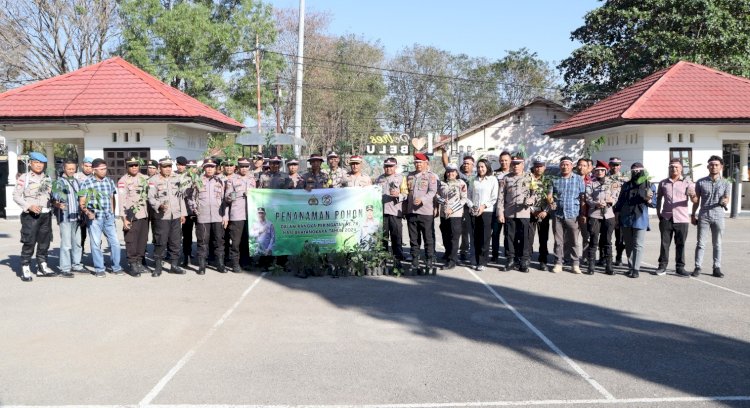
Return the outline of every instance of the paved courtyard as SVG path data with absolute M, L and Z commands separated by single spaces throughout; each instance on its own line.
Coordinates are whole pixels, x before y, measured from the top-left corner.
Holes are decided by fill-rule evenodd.
M 517 406 L 750 407 L 750 267 L 750 219 L 728 220 L 724 244 L 723 280 L 704 275 L 697 279 L 674 276 L 672 261 L 668 276 L 652 276 L 646 269 L 638 280 L 618 276 L 558 274 L 531 269 L 531 273 L 501 272 L 492 267 L 479 273 L 462 267 L 433 276 L 296 279 L 292 275 L 275 276 L 258 272 L 196 275 L 144 277 L 77 275 L 74 279 L 38 278 L 27 284 L 16 277 L 20 250 L 18 220 L 0 222 L 0 406 L 85 406 L 240 407 L 285 406 L 417 408 Z M 647 262 L 653 267 L 658 256 L 658 231 L 647 234 Z M 693 259 L 695 229 L 691 226 L 687 259 Z M 710 249 L 703 268 L 710 273 Z M 55 250 L 49 264 L 57 265 Z

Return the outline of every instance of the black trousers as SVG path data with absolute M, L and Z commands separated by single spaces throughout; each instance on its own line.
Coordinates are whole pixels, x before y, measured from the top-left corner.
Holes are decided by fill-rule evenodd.
M 497 258 L 500 253 L 500 238 L 503 231 L 504 223 L 500 223 L 497 219 L 497 215 L 496 211 L 492 213 L 491 229 L 492 257 Z M 503 236 L 503 246 L 508 246 L 507 231 Z
M 87 235 L 87 223 L 83 222 L 80 226 L 81 236 L 81 243 L 82 251 L 86 250 L 85 249 L 85 245 L 84 245 Z
M 462 231 L 462 217 L 454 217 L 444 218 L 440 217 L 440 225 L 441 235 L 445 249 L 446 258 L 457 263 L 458 246 Z
M 407 225 L 409 234 L 410 248 L 410 252 L 413 257 L 418 257 L 421 242 L 424 238 L 425 257 L 430 260 L 434 255 L 434 232 L 433 223 L 434 219 L 432 215 L 427 215 L 409 214 L 407 217 Z
M 149 224 L 149 218 L 147 218 L 132 220 L 130 230 L 123 231 L 126 248 L 127 257 L 130 264 L 141 262 L 145 255 L 148 238 Z
M 624 238 L 621 232 L 621 228 L 616 224 L 614 230 L 614 234 L 615 240 L 614 244 L 616 251 L 617 257 L 621 257 L 623 252 L 624 252 L 625 248 Z
M 402 218 L 397 216 L 384 214 L 383 217 L 383 247 L 388 251 L 389 240 L 392 250 L 392 254 L 396 260 L 403 260 L 404 258 L 402 248 Z
M 587 224 L 590 217 L 588 217 L 585 225 L 580 219 L 578 220 L 580 233 L 581 237 L 582 246 L 582 250 L 581 254 L 585 257 L 587 257 L 589 253 L 589 245 L 591 241 L 591 238 L 589 233 L 589 229 Z M 594 257 L 596 254 L 595 249 L 598 247 L 594 246 Z
M 182 226 L 179 218 L 175 219 L 169 219 L 155 220 L 156 227 L 154 233 L 156 239 L 155 246 L 154 256 L 157 261 L 161 260 L 165 258 L 165 252 L 169 252 L 170 262 L 177 264 L 179 261 L 180 249 Z
M 182 223 L 182 250 L 185 260 L 189 260 L 192 255 L 192 242 L 193 232 L 194 226 L 196 222 L 196 215 L 187 216 L 183 225 Z
M 537 231 L 538 231 L 539 240 L 538 261 L 543 264 L 547 264 L 549 256 L 548 248 L 548 244 L 550 228 L 550 215 L 541 220 L 537 218 L 533 218 L 529 221 L 531 226 L 529 243 L 533 253 L 533 245 Z
M 212 223 L 196 223 L 197 253 L 199 260 L 206 260 L 209 250 L 209 245 L 217 254 L 223 254 L 224 238 L 224 229 L 221 222 L 216 222 Z
M 485 212 L 477 216 L 473 216 L 474 222 L 474 247 L 475 265 L 486 265 L 488 260 L 488 251 L 491 238 L 493 231 L 492 232 L 493 219 L 496 219 L 493 212 Z
M 20 215 L 21 227 L 21 238 L 20 242 L 23 244 L 21 254 L 22 265 L 29 265 L 36 248 L 36 257 L 37 263 L 46 262 L 52 236 L 52 213 L 36 214 L 25 212 Z
M 669 251 L 673 236 L 676 248 L 675 261 L 675 266 L 679 269 L 684 269 L 685 265 L 685 261 L 684 257 L 685 241 L 688 233 L 689 223 L 676 223 L 671 219 L 660 219 L 659 223 L 659 227 L 661 238 L 660 254 L 658 261 L 660 267 L 665 267 L 668 265 Z
M 463 217 L 462 215 L 461 236 L 460 253 L 465 256 L 469 253 L 471 247 L 470 242 L 473 238 L 474 223 L 474 219 L 470 213 L 470 207 L 464 205 Z
M 530 260 L 531 250 L 530 240 L 531 234 L 531 226 L 529 218 L 506 218 L 505 226 L 508 244 L 505 251 L 507 260 L 513 262 L 523 265 L 528 265 Z
M 239 220 L 237 221 L 230 221 L 227 230 L 230 242 L 229 259 L 240 265 L 248 265 L 250 260 L 249 255 L 249 248 L 247 224 L 247 220 Z
M 587 221 L 587 235 L 589 236 L 588 251 L 583 253 L 586 255 L 591 263 L 596 257 L 596 251 L 599 246 L 603 245 L 603 259 L 608 260 L 612 260 L 612 236 L 614 232 L 615 222 L 615 218 L 605 219 L 600 219 L 589 217 Z

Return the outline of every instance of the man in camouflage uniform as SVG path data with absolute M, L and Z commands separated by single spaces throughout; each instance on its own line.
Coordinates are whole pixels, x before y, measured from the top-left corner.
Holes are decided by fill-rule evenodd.
M 428 169 L 428 157 L 422 153 L 417 153 L 413 156 L 416 170 L 407 174 L 407 184 L 408 194 L 406 202 L 407 225 L 409 233 L 410 247 L 412 258 L 412 265 L 415 269 L 419 267 L 420 250 L 420 241 L 424 241 L 426 264 L 428 270 L 432 270 L 434 261 L 434 197 L 437 192 L 438 182 L 438 177 Z
M 165 253 L 168 249 L 171 266 L 168 272 L 178 274 L 185 274 L 184 270 L 178 265 L 180 253 L 181 228 L 184 223 L 187 212 L 181 185 L 182 176 L 172 173 L 172 161 L 168 157 L 159 160 L 160 172 L 149 179 L 149 192 L 148 197 L 149 203 L 154 212 L 156 228 L 155 261 L 155 266 L 151 277 L 157 277 L 161 275 Z
M 514 154 L 511 158 L 510 170 L 499 183 L 497 206 L 496 211 L 499 223 L 504 224 L 507 236 L 507 246 L 505 250 L 506 258 L 504 270 L 509 271 L 514 265 L 522 272 L 529 272 L 531 249 L 529 239 L 531 232 L 530 218 L 531 214 L 531 207 L 535 204 L 536 196 L 531 192 L 530 187 L 534 177 L 524 171 L 524 158 L 519 154 Z
M 229 259 L 233 273 L 240 273 L 242 266 L 249 267 L 250 262 L 247 223 L 247 190 L 256 187 L 255 179 L 250 172 L 250 160 L 246 158 L 241 158 L 238 160 L 239 172 L 230 176 L 226 182 L 225 195 L 225 200 L 229 213 L 229 228 L 228 226 L 230 245 Z
M 590 239 L 587 256 L 589 260 L 586 273 L 593 276 L 595 269 L 595 258 L 597 249 L 603 240 L 604 252 L 603 256 L 605 271 L 609 275 L 613 275 L 612 260 L 612 249 L 611 242 L 615 224 L 615 215 L 612 208 L 619 196 L 620 186 L 618 182 L 607 176 L 609 169 L 608 163 L 599 160 L 594 168 L 592 180 L 586 187 L 586 202 L 588 210 L 587 226 Z
M 291 183 L 289 187 L 291 189 L 304 189 L 304 180 L 298 172 L 299 166 L 299 161 L 296 159 L 292 159 L 288 160 L 286 164 L 287 166 L 289 178 Z
M 198 243 L 198 260 L 199 264 L 198 275 L 204 275 L 208 253 L 209 242 L 216 252 L 217 258 L 217 270 L 221 273 L 225 273 L 223 246 L 224 231 L 228 224 L 228 217 L 225 210 L 224 197 L 224 185 L 216 174 L 216 161 L 210 158 L 204 160 L 203 165 L 204 172 L 187 202 L 197 216 L 196 234 Z
M 539 248 L 538 255 L 539 269 L 543 271 L 547 271 L 548 255 L 548 243 L 550 227 L 550 219 L 549 215 L 550 211 L 547 196 L 551 188 L 551 180 L 544 174 L 546 165 L 543 159 L 538 158 L 533 161 L 532 174 L 533 178 L 531 186 L 532 193 L 535 197 L 535 203 L 531 208 L 529 245 L 532 253 L 534 240 L 537 230 L 539 237 Z
M 307 160 L 309 165 L 309 169 L 302 177 L 305 190 L 309 191 L 316 189 L 328 188 L 332 185 L 329 176 L 321 169 L 323 158 L 317 154 L 312 154 Z
M 261 174 L 260 179 L 259 188 L 272 189 L 287 189 L 291 182 L 287 173 L 280 171 L 281 164 L 282 160 L 280 156 L 275 156 L 269 159 L 269 165 L 270 167 L 268 172 Z
M 364 187 L 372 185 L 372 179 L 367 175 L 362 173 L 363 160 L 362 156 L 356 155 L 351 157 L 349 161 L 351 170 L 347 175 L 344 180 L 342 187 Z
M 188 198 L 192 195 L 194 188 L 193 179 L 201 176 L 198 173 L 197 162 L 194 160 L 188 160 L 187 163 L 186 171 L 180 175 L 181 178 L 180 183 L 181 191 L 187 214 L 185 221 L 182 225 L 182 250 L 183 256 L 181 265 L 182 269 L 188 267 L 192 253 L 192 243 L 193 231 L 196 221 L 196 216 L 194 212 L 188 204 Z
M 21 222 L 21 240 L 22 244 L 21 257 L 22 269 L 21 280 L 27 283 L 33 279 L 30 268 L 31 258 L 36 248 L 37 276 L 41 277 L 57 275 L 47 266 L 47 256 L 52 236 L 51 189 L 51 179 L 44 172 L 44 168 L 47 158 L 39 152 L 31 152 L 29 156 L 30 171 L 18 176 L 13 196 L 14 202 L 21 207 L 22 211 L 20 218 Z
M 131 276 L 138 277 L 145 271 L 142 262 L 145 255 L 148 236 L 149 223 L 148 206 L 148 191 L 149 185 L 147 177 L 140 173 L 140 159 L 132 156 L 126 163 L 127 173 L 118 180 L 119 205 L 120 215 L 122 219 L 124 239 Z
M 396 260 L 397 266 L 405 259 L 402 250 L 402 221 L 404 216 L 403 209 L 403 203 L 406 199 L 408 195 L 408 191 L 405 177 L 401 174 L 396 174 L 397 159 L 390 157 L 385 160 L 383 165 L 384 173 L 377 178 L 375 184 L 380 186 L 382 192 L 383 214 L 383 246 L 387 251 L 388 246 L 389 236 L 393 255 Z
M 340 157 L 336 152 L 332 151 L 328 153 L 327 158 L 329 169 L 325 172 L 329 177 L 331 181 L 330 187 L 335 188 L 339 188 L 343 187 L 344 181 L 348 173 L 344 169 L 339 166 L 340 162 Z

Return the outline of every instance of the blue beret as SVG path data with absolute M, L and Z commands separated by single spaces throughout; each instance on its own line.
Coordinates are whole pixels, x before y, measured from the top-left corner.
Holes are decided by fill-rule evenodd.
M 48 160 L 47 159 L 42 153 L 36 152 L 31 152 L 29 155 L 30 160 L 35 160 L 43 163 L 47 163 Z
M 86 157 L 84 158 L 82 163 L 92 163 L 94 159 L 90 157 Z

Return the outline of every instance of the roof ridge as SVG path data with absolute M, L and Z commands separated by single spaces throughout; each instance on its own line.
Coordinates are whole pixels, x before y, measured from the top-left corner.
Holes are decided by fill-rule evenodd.
M 660 75 L 659 79 L 655 81 L 638 96 L 630 106 L 621 113 L 620 117 L 624 119 L 630 118 L 649 98 L 667 79 L 672 77 L 676 71 L 684 65 L 684 61 L 678 61 L 677 63 L 671 66 L 655 72 L 640 81 L 645 81 L 653 76 Z
M 680 63 L 704 70 L 727 77 L 731 79 L 738 80 L 745 83 L 750 84 L 750 79 L 741 76 L 735 75 L 707 66 L 700 64 L 687 61 L 680 61 Z

